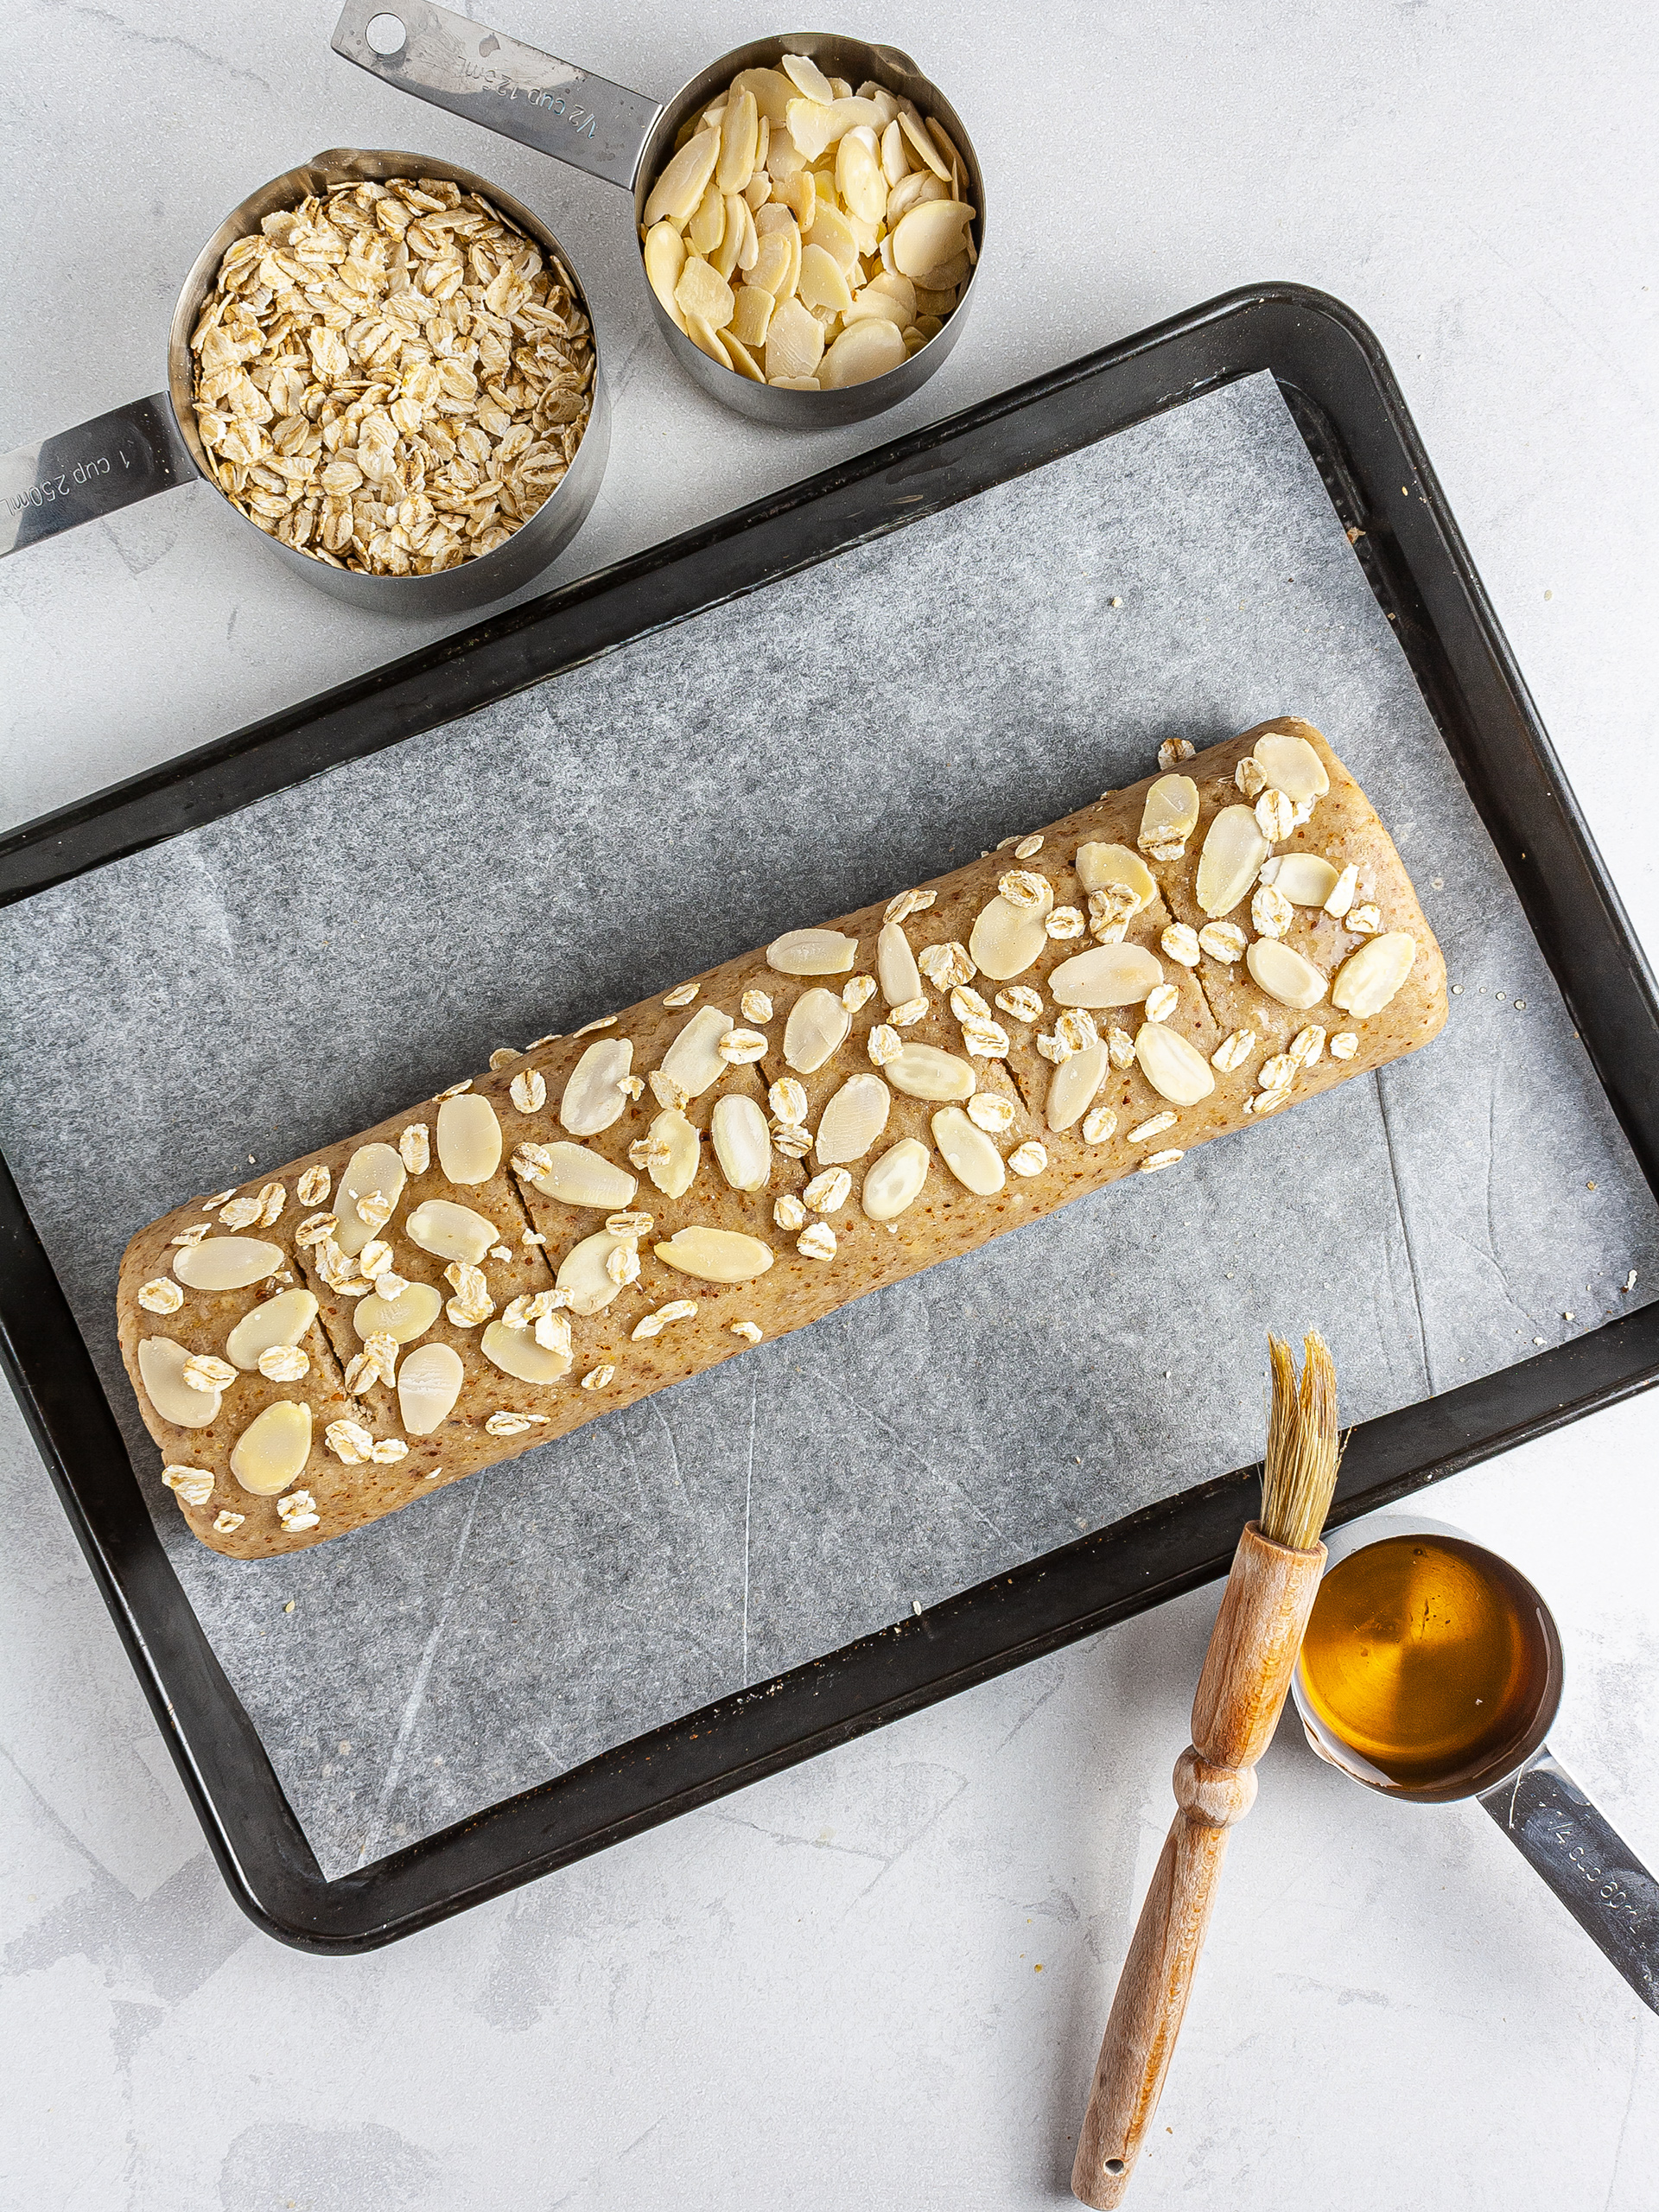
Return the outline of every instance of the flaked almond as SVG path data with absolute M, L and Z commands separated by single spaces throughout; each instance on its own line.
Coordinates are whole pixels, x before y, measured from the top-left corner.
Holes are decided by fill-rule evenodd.
M 808 928 L 787 932 L 767 947 L 766 963 L 779 973 L 793 976 L 816 976 L 845 972 L 852 967 L 857 953 L 857 939 L 830 929 Z
M 595 1135 L 612 1125 L 625 1111 L 628 1101 L 620 1084 L 632 1071 L 633 1046 L 628 1039 L 605 1037 L 586 1048 L 567 1080 L 561 1099 L 558 1119 L 567 1131 L 577 1137 Z
M 303 1470 L 311 1451 L 312 1420 L 310 1407 L 299 1401 L 279 1401 L 264 1409 L 239 1435 L 230 1456 L 231 1472 L 243 1489 L 256 1496 L 274 1496 L 289 1488 Z
M 660 1073 L 692 1099 L 713 1086 L 727 1071 L 728 1063 L 720 1056 L 720 1043 L 734 1027 L 729 1016 L 715 1006 L 705 1005 L 681 1029 L 664 1055 Z
M 974 1124 L 958 1106 L 950 1106 L 931 1116 L 931 1127 L 936 1145 L 956 1179 L 977 1195 L 992 1196 L 1002 1189 L 1007 1176 L 1002 1158 L 990 1137 Z
M 1415 959 L 1416 940 L 1407 931 L 1390 931 L 1376 936 L 1350 957 L 1339 970 L 1332 988 L 1332 1003 L 1358 1019 L 1368 1019 L 1382 1011 L 1408 978 Z
M 185 1368 L 190 1354 L 175 1341 L 158 1336 L 141 1340 L 137 1350 L 142 1385 L 157 1414 L 163 1420 L 187 1428 L 206 1427 L 216 1419 L 221 1404 L 221 1393 L 192 1389 L 185 1378 Z
M 888 1148 L 865 1174 L 860 1201 L 866 1217 L 880 1223 L 896 1219 L 916 1200 L 925 1185 L 930 1165 L 929 1149 L 917 1139 L 905 1138 Z
M 1201 853 L 1194 891 L 1198 905 L 1209 916 L 1217 918 L 1231 912 L 1249 890 L 1270 850 L 1250 807 L 1235 804 L 1218 810 L 1210 824 Z
M 1140 855 L 1122 844 L 1090 842 L 1079 846 L 1073 863 L 1084 892 L 1098 895 L 1117 886 L 1126 896 L 1113 902 L 1115 912 L 1126 919 L 1152 903 L 1158 894 L 1157 882 Z
M 262 1354 L 274 1347 L 296 1346 L 318 1316 L 318 1301 L 308 1290 L 296 1288 L 283 1291 L 251 1310 L 231 1330 L 226 1344 L 226 1355 L 240 1370 L 250 1372 L 258 1368 Z
M 1323 902 L 1324 911 L 1338 919 L 1345 917 L 1353 905 L 1357 895 L 1358 871 L 1357 865 L 1351 863 L 1344 867 Z
M 637 1178 L 589 1147 L 569 1142 L 559 1141 L 536 1147 L 533 1160 L 525 1158 L 530 1147 L 522 1147 L 514 1159 L 514 1169 L 543 1195 L 573 1207 L 613 1209 L 630 1206 L 638 1187 Z M 482 1259 L 481 1251 L 446 1253 L 444 1256 Z M 410 1234 L 421 1243 L 410 1217 Z M 427 1213 L 432 1202 L 417 1211 Z M 438 1250 L 438 1246 L 429 1244 L 426 1249 Z
M 1163 970 L 1156 957 L 1144 948 L 1128 944 L 1098 945 L 1061 963 L 1050 975 L 1047 986 L 1052 997 L 1061 1006 L 1089 1007 L 1120 1007 L 1140 1003 L 1162 982 Z
M 570 1370 L 573 1357 L 569 1350 L 543 1345 L 527 1332 L 511 1330 L 497 1320 L 486 1328 L 479 1343 L 483 1356 L 501 1371 L 531 1385 L 549 1385 L 562 1380 Z
M 410 1282 L 394 1301 L 376 1292 L 361 1299 L 353 1309 L 353 1325 L 361 1339 L 375 1334 L 387 1334 L 404 1345 L 424 1334 L 437 1319 L 443 1302 L 438 1289 L 429 1284 Z
M 499 1233 L 493 1222 L 470 1208 L 451 1201 L 425 1200 L 410 1213 L 404 1228 L 411 1241 L 421 1249 L 446 1260 L 478 1266 L 498 1239 Z
M 490 1180 L 500 1165 L 503 1142 L 499 1122 L 489 1101 L 473 1091 L 445 1100 L 439 1107 L 436 1122 L 436 1141 L 441 1170 L 449 1182 L 472 1185 Z
M 1340 881 L 1338 871 L 1330 861 L 1313 854 L 1294 853 L 1283 856 L 1274 880 L 1274 887 L 1294 906 L 1322 908 Z
M 1197 785 L 1191 778 L 1178 774 L 1165 774 L 1154 780 L 1147 791 L 1137 843 L 1141 851 L 1156 858 L 1176 857 L 1198 822 L 1199 803 Z
M 791 1009 L 785 1029 L 784 1056 L 788 1065 L 800 1073 L 814 1073 L 845 1040 L 850 1030 L 851 1018 L 837 995 L 820 986 L 804 992 Z
M 1273 938 L 1262 938 L 1249 944 L 1245 963 L 1254 981 L 1268 997 L 1287 1007 L 1300 1011 L 1319 1003 L 1325 995 L 1326 980 L 1323 973 L 1303 956 Z
M 885 1063 L 884 1073 L 889 1084 L 906 1095 L 928 1100 L 964 1100 L 972 1096 L 977 1084 L 975 1072 L 969 1061 L 922 1043 L 906 1043 L 898 1056 Z
M 979 969 L 997 981 L 1007 980 L 1029 968 L 1040 957 L 1047 943 L 1046 919 L 1049 909 L 1047 902 L 1016 906 L 1000 893 L 982 908 L 974 922 L 969 942 L 969 955 Z
M 697 1131 L 680 1110 L 670 1108 L 658 1114 L 651 1123 L 647 1138 L 630 1147 L 629 1159 L 637 1166 L 643 1166 L 654 1186 L 667 1198 L 678 1198 L 691 1186 L 699 1166 L 699 1138 Z
M 1268 785 L 1295 803 L 1314 799 L 1329 792 L 1329 776 L 1316 751 L 1306 740 L 1292 733 L 1269 732 L 1256 741 L 1253 749 L 1254 758 Z
M 772 1145 L 765 1115 L 752 1096 L 732 1093 L 716 1101 L 711 1118 L 710 1135 L 716 1159 L 729 1186 L 741 1192 L 753 1192 L 764 1187 L 771 1176 Z
M 658 1260 L 677 1270 L 715 1282 L 734 1282 L 751 1280 L 767 1271 L 773 1263 L 774 1253 L 761 1240 L 746 1234 L 698 1224 L 681 1229 L 670 1239 L 652 1246 Z
M 173 1262 L 174 1274 L 186 1287 L 205 1291 L 221 1292 L 249 1287 L 276 1273 L 283 1264 L 283 1254 L 279 1247 L 264 1240 L 224 1236 L 177 1249 Z
M 609 1268 L 613 1255 L 626 1254 L 638 1261 L 633 1242 L 601 1230 L 579 1242 L 560 1263 L 556 1280 L 557 1288 L 564 1293 L 570 1312 L 589 1318 L 608 1306 L 625 1285 Z
M 915 957 L 901 926 L 895 921 L 887 922 L 878 935 L 876 963 L 877 976 L 884 1000 L 889 1007 L 899 1005 L 921 995 L 921 980 Z
M 1045 1108 L 1045 1116 L 1050 1131 L 1058 1132 L 1072 1127 L 1084 1115 L 1098 1091 L 1108 1072 L 1109 1057 L 1106 1044 L 1098 1042 L 1063 1059 L 1051 1077 Z
M 1160 1096 L 1177 1107 L 1194 1105 L 1215 1090 L 1215 1077 L 1202 1054 L 1185 1038 L 1162 1023 L 1146 1023 L 1139 1029 L 1135 1040 L 1135 1058 L 1146 1079 Z
M 883 1133 L 891 1111 L 892 1099 L 888 1085 L 874 1074 L 857 1073 L 848 1077 L 829 1101 L 821 1116 L 816 1141 L 816 1155 L 821 1166 L 830 1166 L 861 1159 Z

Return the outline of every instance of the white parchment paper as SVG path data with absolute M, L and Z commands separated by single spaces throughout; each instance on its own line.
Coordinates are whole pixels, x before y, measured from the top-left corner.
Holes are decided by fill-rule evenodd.
M 1495 1370 L 1644 1300 L 1659 1274 L 1659 1214 L 1595 1082 L 1524 918 L 1275 389 L 1265 376 L 1218 393 L 533 690 L 0 914 L 0 1018 L 12 1043 L 0 1081 L 0 1139 L 94 1352 L 181 1582 L 263 1738 L 325 1872 L 336 1874 L 670 1719 L 1257 1454 L 1265 1330 L 1322 1326 L 1336 1350 L 1346 1418 L 1363 1419 Z M 1457 987 L 1446 1033 L 1422 1053 L 848 1308 L 812 1328 L 292 1560 L 247 1567 L 207 1553 L 183 1530 L 115 1355 L 111 1290 L 126 1237 L 184 1194 L 240 1181 L 483 1066 L 493 1046 L 571 1027 L 779 933 L 887 894 L 1148 772 L 1166 735 L 1209 743 L 1286 711 L 1319 724 L 1369 791 L 1410 868 Z

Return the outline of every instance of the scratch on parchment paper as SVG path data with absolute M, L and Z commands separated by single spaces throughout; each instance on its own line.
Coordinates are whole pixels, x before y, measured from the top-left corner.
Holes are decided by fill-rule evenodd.
M 425 1641 L 421 1658 L 407 1698 L 368 1834 L 359 1853 L 358 1865 L 368 1864 L 378 1840 L 399 1780 L 407 1750 L 424 1697 L 435 1656 L 445 1630 L 457 1587 L 461 1564 L 483 1489 L 482 1480 L 475 1477 L 435 1620 Z

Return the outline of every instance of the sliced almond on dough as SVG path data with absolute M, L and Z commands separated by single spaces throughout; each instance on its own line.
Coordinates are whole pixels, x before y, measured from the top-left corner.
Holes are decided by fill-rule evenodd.
M 735 1282 L 751 1280 L 770 1269 L 775 1255 L 763 1241 L 743 1233 L 696 1224 L 680 1230 L 671 1238 L 652 1246 L 657 1258 L 678 1271 L 717 1282 Z
M 1272 731 L 1256 741 L 1252 753 L 1268 785 L 1296 803 L 1314 798 L 1329 792 L 1329 776 L 1314 747 L 1298 734 Z
M 1090 893 L 1103 890 L 1112 884 L 1122 884 L 1134 894 L 1136 912 L 1152 903 L 1158 894 L 1158 884 L 1141 858 L 1122 844 L 1090 842 L 1079 846 L 1073 863 L 1084 890 Z
M 444 1100 L 438 1108 L 435 1135 L 441 1171 L 454 1184 L 474 1185 L 488 1181 L 499 1169 L 502 1150 L 502 1131 L 490 1101 L 474 1091 Z
M 307 1403 L 280 1400 L 257 1414 L 238 1438 L 231 1453 L 230 1470 L 241 1487 L 255 1496 L 276 1496 L 299 1478 L 309 1455 L 312 1435 L 312 1414 Z
M 1270 850 L 1250 807 L 1236 804 L 1221 809 L 1211 822 L 1202 849 L 1194 892 L 1200 908 L 1214 918 L 1231 912 L 1250 889 Z
M 906 1095 L 928 1100 L 965 1100 L 974 1094 L 977 1080 L 969 1061 L 925 1044 L 906 1042 L 896 1057 L 885 1061 L 882 1072 L 889 1084 Z
M 525 1179 L 545 1196 L 572 1206 L 613 1210 L 631 1205 L 638 1186 L 638 1178 L 585 1146 L 558 1141 L 539 1148 L 540 1158 L 546 1162 Z M 483 1254 L 450 1253 L 447 1257 L 481 1258 Z
M 791 1011 L 785 1029 L 784 1056 L 787 1065 L 799 1073 L 810 1074 L 819 1068 L 846 1039 L 851 1028 L 851 1017 L 838 995 L 821 987 L 805 991 Z
M 1281 857 L 1271 886 L 1294 906 L 1322 907 L 1339 880 L 1339 872 L 1330 861 L 1312 854 L 1291 853 Z
M 285 1258 L 280 1247 L 262 1239 L 223 1236 L 208 1238 L 198 1244 L 179 1248 L 175 1254 L 172 1268 L 178 1280 L 188 1287 L 205 1291 L 219 1292 L 250 1287 L 282 1268 Z M 362 1241 L 367 1242 L 366 1228 Z
M 531 1385 L 547 1385 L 559 1381 L 569 1372 L 573 1361 L 569 1350 L 542 1344 L 529 1329 L 512 1329 L 498 1320 L 486 1327 L 479 1343 L 481 1352 L 501 1371 Z M 589 1313 L 597 1307 L 575 1308 L 572 1309 Z M 616 1287 L 608 1286 L 613 1297 Z
M 297 1344 L 318 1314 L 318 1301 L 308 1290 L 296 1288 L 281 1292 L 256 1307 L 232 1329 L 226 1343 L 226 1357 L 245 1373 L 257 1370 L 261 1353 L 276 1347 L 290 1347 Z
M 934 1140 L 953 1175 L 972 1192 L 988 1197 L 1001 1191 L 1007 1177 L 1002 1158 L 992 1139 L 976 1126 L 959 1107 L 950 1106 L 931 1116 L 931 1127 Z
M 857 954 L 858 940 L 842 932 L 823 928 L 807 928 L 789 932 L 773 942 L 766 950 L 767 964 L 779 972 L 797 976 L 813 976 L 847 972 L 851 969 Z
M 996 981 L 1006 981 L 1028 969 L 1041 955 L 1048 943 L 1046 926 L 1047 906 L 1039 905 L 1020 909 L 999 894 L 988 902 L 976 918 L 969 942 L 969 955 L 979 969 Z
M 658 1114 L 652 1122 L 645 1148 L 648 1173 L 653 1185 L 668 1198 L 679 1198 L 689 1189 L 696 1174 L 700 1156 L 700 1141 L 696 1129 L 677 1109 L 668 1109 Z
M 1109 1050 L 1103 1041 L 1068 1056 L 1055 1071 L 1049 1083 L 1045 1110 L 1048 1128 L 1058 1133 L 1071 1127 L 1083 1116 L 1098 1091 L 1109 1069 Z
M 141 1382 L 155 1411 L 163 1420 L 187 1428 L 207 1427 L 218 1417 L 223 1395 L 218 1390 L 203 1391 L 192 1387 L 185 1379 L 185 1365 L 191 1354 L 174 1341 L 160 1336 L 141 1340 L 137 1350 Z
M 732 1093 L 717 1101 L 711 1117 L 710 1134 L 716 1158 L 729 1186 L 742 1192 L 753 1192 L 764 1188 L 770 1178 L 772 1146 L 765 1116 L 751 1096 Z
M 1199 801 L 1196 785 L 1191 778 L 1177 774 L 1166 774 L 1155 779 L 1148 789 L 1137 842 L 1142 852 L 1155 851 L 1173 845 L 1184 844 L 1198 823 Z
M 905 1211 L 921 1193 L 929 1171 L 930 1155 L 927 1147 L 915 1138 L 905 1138 L 888 1148 L 866 1173 L 861 1195 L 861 1208 L 868 1218 L 880 1222 L 891 1221 Z
M 1156 957 L 1145 948 L 1127 943 L 1101 944 L 1060 963 L 1047 978 L 1050 995 L 1058 1005 L 1093 1008 L 1140 1004 L 1163 982 L 1163 968 Z
M 357 1301 L 353 1313 L 353 1325 L 360 1339 L 365 1342 L 372 1335 L 390 1335 L 399 1345 L 413 1342 L 426 1332 L 436 1320 L 443 1305 L 442 1295 L 433 1285 L 410 1281 L 395 1300 L 372 1292 Z
M 1305 957 L 1276 938 L 1265 938 L 1251 942 L 1245 955 L 1248 970 L 1262 991 L 1281 1005 L 1302 1011 L 1319 1002 L 1326 994 L 1326 980 L 1323 973 Z
M 1375 937 L 1349 957 L 1339 971 L 1331 991 L 1333 1004 L 1359 1019 L 1366 1019 L 1383 1010 L 1406 980 L 1414 962 L 1417 941 L 1407 931 L 1389 931 Z
M 493 1221 L 468 1207 L 447 1200 L 427 1200 L 412 1211 L 404 1225 L 410 1239 L 423 1249 L 449 1261 L 461 1262 L 475 1266 L 480 1263 L 493 1245 L 500 1241 L 499 1230 Z
M 565 1295 L 571 1312 L 588 1318 L 606 1307 L 623 1287 L 622 1269 L 613 1271 L 610 1263 L 614 1254 L 625 1253 L 632 1258 L 637 1241 L 601 1230 L 581 1241 L 562 1261 L 556 1277 L 556 1286 Z M 526 1332 L 516 1330 L 508 1332 L 520 1337 Z
M 922 984 L 914 953 L 899 922 L 886 923 L 877 937 L 876 975 L 885 1002 L 890 1007 L 906 1003 L 922 994 Z
M 1135 1039 L 1135 1057 L 1148 1084 L 1173 1105 L 1188 1106 L 1198 1103 L 1215 1090 L 1215 1077 L 1202 1054 L 1184 1037 L 1160 1023 L 1143 1024 Z
M 729 1015 L 710 1004 L 701 1007 L 675 1038 L 662 1058 L 661 1072 L 690 1097 L 698 1096 L 727 1073 L 728 1064 L 719 1052 L 720 1041 L 734 1027 Z
M 458 1353 L 448 1344 L 438 1344 L 418 1348 L 400 1363 L 396 1380 L 402 1426 L 410 1435 L 426 1435 L 435 1430 L 453 1410 L 464 1381 L 464 1365 Z
M 891 1110 L 892 1098 L 887 1085 L 877 1074 L 856 1073 L 848 1078 L 829 1101 L 820 1119 L 815 1148 L 819 1166 L 827 1166 L 861 1159 L 884 1131 Z

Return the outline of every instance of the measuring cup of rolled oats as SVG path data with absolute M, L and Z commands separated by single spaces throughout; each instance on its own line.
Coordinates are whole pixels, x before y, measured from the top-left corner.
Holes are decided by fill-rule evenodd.
M 682 367 L 722 404 L 758 419 L 804 429 L 864 419 L 899 402 L 940 367 L 959 336 L 984 240 L 983 178 L 976 155 L 955 110 L 906 54 L 838 34 L 803 31 L 759 40 L 720 57 L 662 105 L 424 0 L 347 0 L 331 41 L 336 52 L 386 82 L 631 191 L 649 296 L 659 330 Z
M 298 575 L 334 596 L 382 612 L 428 615 L 485 604 L 509 594 L 553 561 L 592 508 L 607 450 L 607 413 L 587 297 L 556 238 L 526 207 L 474 173 L 422 155 L 335 149 L 259 188 L 226 217 L 200 253 L 178 297 L 170 328 L 168 390 L 0 459 L 0 555 L 202 476 Z

